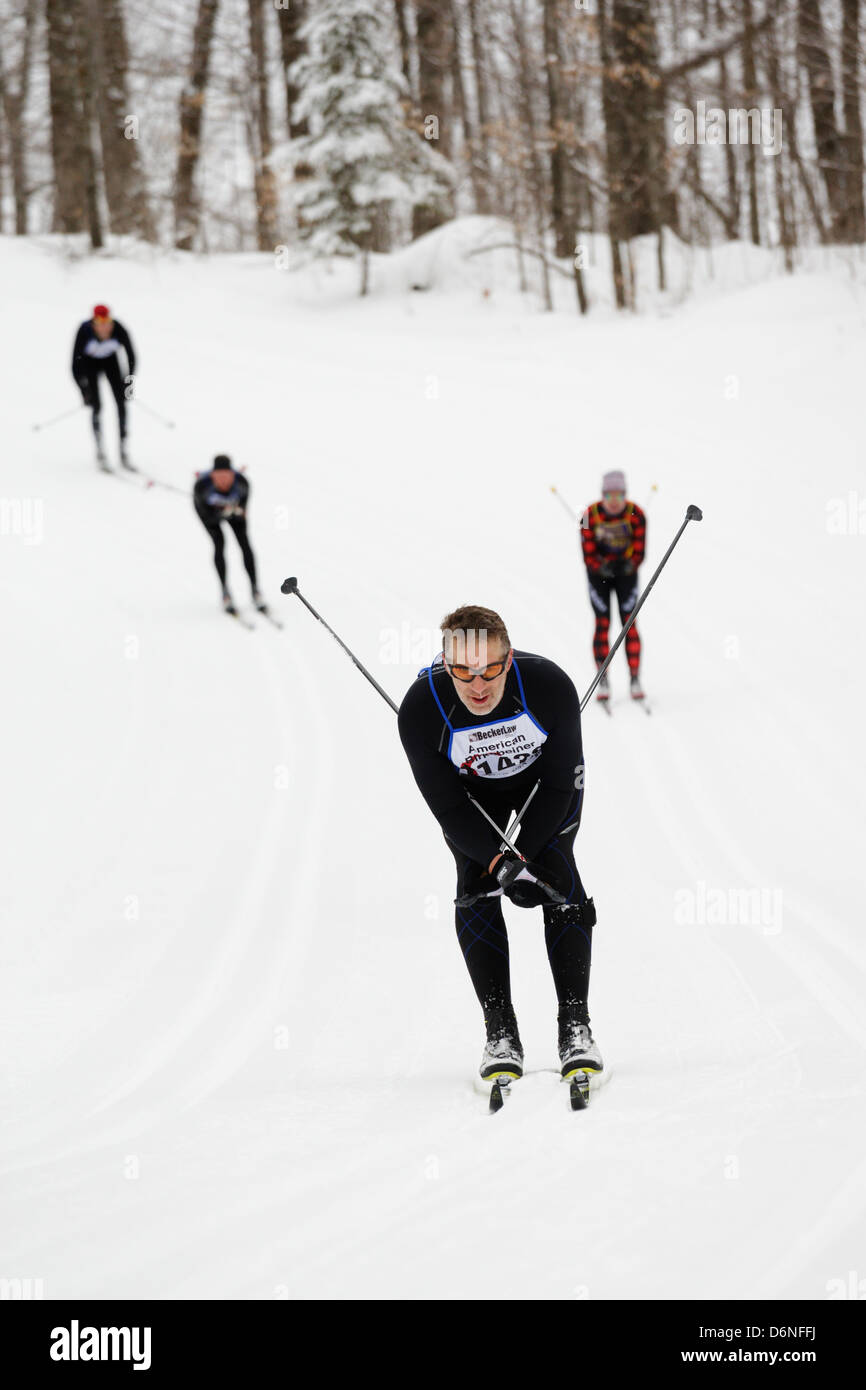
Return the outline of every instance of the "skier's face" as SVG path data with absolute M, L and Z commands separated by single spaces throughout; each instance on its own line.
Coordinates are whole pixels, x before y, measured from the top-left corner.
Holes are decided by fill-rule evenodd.
M 212 479 L 218 491 L 227 493 L 230 489 L 234 480 L 234 472 L 230 469 L 216 469 L 212 471 Z
M 93 323 L 95 333 L 98 338 L 105 341 L 110 335 L 113 328 L 113 321 L 109 318 L 94 318 Z
M 619 515 L 624 511 L 626 502 L 625 492 L 620 491 L 603 492 L 603 502 L 605 510 L 611 515 Z
M 475 715 L 491 713 L 502 700 L 508 671 L 512 665 L 513 651 L 499 637 L 488 641 L 486 645 L 486 661 L 468 662 L 468 670 L 474 672 L 471 680 L 461 680 L 452 675 L 453 685 L 462 703 Z M 502 671 L 493 679 L 484 679 L 480 672 L 489 670 L 501 663 Z

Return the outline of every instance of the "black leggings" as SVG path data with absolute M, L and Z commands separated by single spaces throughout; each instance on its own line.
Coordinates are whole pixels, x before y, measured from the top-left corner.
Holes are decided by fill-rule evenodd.
M 126 400 L 124 392 L 124 380 L 121 374 L 117 354 L 101 359 L 87 359 L 84 368 L 89 388 L 90 402 L 93 413 L 92 421 L 94 432 L 99 434 L 101 406 L 99 382 L 100 375 L 104 373 L 117 406 L 120 437 L 124 441 L 127 431 Z
M 245 517 L 232 517 L 225 520 L 233 532 L 240 546 L 246 571 L 250 579 L 253 590 L 257 590 L 257 582 L 255 558 L 248 537 Z M 214 544 L 214 562 L 222 586 L 225 591 L 226 584 L 225 542 L 221 522 L 205 523 L 206 529 Z
M 534 861 L 541 866 L 548 865 L 563 879 L 570 880 L 567 906 L 544 905 L 543 912 L 546 949 L 559 1004 L 587 1004 L 591 961 L 592 923 L 581 919 L 595 916 L 593 909 L 582 909 L 587 899 L 574 859 L 573 848 L 577 829 L 576 825 L 564 834 L 554 837 Z M 457 934 L 475 991 L 484 1012 L 511 1005 L 509 948 L 501 896 L 480 900 L 470 907 L 456 906 L 455 919 Z M 446 838 L 446 842 L 454 855 L 457 867 L 457 898 L 463 894 L 467 868 L 477 872 L 477 866 Z M 576 818 L 578 799 L 563 824 L 567 826 Z M 507 816 L 499 807 L 500 823 L 504 829 Z M 496 811 L 485 803 L 485 807 L 496 820 Z

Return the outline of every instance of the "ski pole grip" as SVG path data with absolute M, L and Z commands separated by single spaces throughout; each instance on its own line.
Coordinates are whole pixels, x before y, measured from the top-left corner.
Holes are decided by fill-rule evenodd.
M 285 579 L 281 587 L 281 592 L 284 594 L 289 594 L 297 591 L 297 586 L 298 582 L 296 577 L 290 577 Z
M 686 513 L 687 520 L 692 520 L 699 521 L 703 519 L 703 514 L 701 509 L 695 504 L 689 504 Z

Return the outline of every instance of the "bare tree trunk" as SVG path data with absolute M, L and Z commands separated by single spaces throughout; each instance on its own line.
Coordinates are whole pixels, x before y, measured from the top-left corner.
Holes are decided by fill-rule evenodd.
M 77 37 L 82 31 L 82 16 L 79 0 L 46 0 L 45 9 L 47 23 L 52 151 L 55 189 L 54 221 L 55 229 L 66 234 L 89 230 L 93 247 L 101 247 L 102 241 L 96 198 L 96 181 L 92 139 L 91 112 L 84 99 L 85 62 Z
M 623 202 L 615 138 L 613 133 L 617 128 L 617 98 L 613 88 L 611 69 L 611 55 L 607 6 L 608 0 L 599 0 L 599 32 L 602 75 L 602 102 L 606 135 L 606 161 L 608 188 L 608 232 L 610 245 L 612 274 L 616 307 L 623 310 L 626 306 L 625 284 L 620 244 L 625 232 L 625 220 L 623 214 Z
M 754 23 L 752 0 L 742 0 L 744 17 L 746 21 L 746 25 L 743 42 L 743 72 L 746 106 L 750 108 L 754 106 L 757 98 L 757 81 L 752 28 Z M 760 245 L 760 232 L 757 181 L 757 150 L 754 142 L 750 139 L 746 147 L 749 202 L 750 239 L 754 245 Z
M 24 8 L 24 33 L 21 53 L 16 68 L 14 86 L 9 75 L 0 67 L 0 99 L 8 133 L 9 147 L 9 160 L 15 211 L 15 235 L 27 235 L 27 193 L 26 142 L 23 124 L 23 119 L 28 97 L 37 6 L 37 0 L 26 0 Z
M 819 167 L 824 182 L 831 216 L 830 235 L 832 241 L 844 240 L 845 220 L 845 190 L 842 175 L 843 139 L 836 125 L 835 108 L 836 97 L 833 70 L 826 32 L 823 25 L 819 0 L 799 0 L 798 21 L 798 55 L 807 72 L 810 99 Z
M 478 122 L 477 146 L 473 151 L 473 162 L 480 165 L 481 175 L 480 184 L 482 192 L 478 202 L 478 212 L 489 214 L 493 206 L 492 169 L 489 134 L 491 119 L 491 110 L 486 65 L 487 61 L 479 11 L 479 0 L 467 0 L 467 9 L 470 25 Z
M 541 267 L 543 299 L 546 311 L 551 311 L 553 307 L 551 288 L 545 242 L 545 217 L 546 193 L 543 168 L 539 152 L 537 131 L 532 102 L 532 67 L 529 57 L 527 38 L 521 12 L 515 0 L 510 0 L 511 17 L 517 51 L 519 80 L 518 95 L 524 133 L 527 147 L 530 179 L 530 190 L 536 226 L 536 235 Z
M 564 140 L 564 112 L 560 89 L 560 61 L 559 31 L 562 21 L 558 0 L 543 0 L 543 39 L 552 148 L 550 159 L 551 193 L 551 211 L 556 253 L 559 258 L 574 254 L 574 216 L 568 205 L 568 164 Z
M 724 146 L 727 193 L 726 202 L 728 211 L 725 223 L 728 236 L 733 239 L 737 237 L 740 213 L 737 173 L 736 151 L 731 141 L 727 141 Z M 726 59 L 723 54 L 719 61 L 719 77 L 722 108 L 727 112 L 732 106 Z M 717 23 L 721 24 L 723 17 L 721 0 L 716 0 L 715 10 Z
M 485 186 L 483 173 L 476 156 L 478 141 L 473 118 L 467 99 L 462 67 L 460 37 L 460 18 L 455 0 L 446 0 L 452 32 L 451 57 L 452 81 L 455 107 L 462 126 L 465 151 L 476 209 L 480 211 L 485 199 Z
M 254 176 L 258 250 L 272 251 L 277 241 L 276 186 L 274 174 L 269 163 L 272 147 L 269 101 L 265 17 L 271 6 L 268 0 L 248 0 L 250 43 L 253 62 L 252 78 L 254 95 L 252 123 Z
M 787 185 L 786 172 L 788 165 L 787 151 L 784 143 L 773 159 L 774 169 L 774 187 L 779 223 L 780 242 L 783 249 L 785 270 L 790 273 L 794 268 L 793 250 L 796 244 L 796 228 L 794 212 Z M 765 60 L 767 76 L 774 108 L 783 111 L 783 123 L 785 104 L 780 73 L 775 25 L 768 29 L 765 44 Z
M 55 187 L 54 216 L 54 229 L 63 233 L 81 232 L 86 226 L 86 190 L 81 145 L 83 130 L 81 105 L 78 87 L 78 69 L 75 36 L 75 8 L 64 0 L 46 0 L 52 149 Z
M 599 13 L 605 24 L 607 60 L 603 62 L 603 85 L 610 196 L 617 206 L 617 216 L 622 226 L 622 240 L 656 231 L 663 222 L 676 227 L 676 203 L 668 189 L 663 159 L 664 98 L 653 9 L 640 0 L 600 0 Z
M 147 240 L 153 240 L 154 235 L 139 157 L 136 130 L 126 124 L 130 115 L 127 93 L 129 54 L 124 25 L 121 0 L 88 0 L 86 11 L 88 25 L 93 36 L 98 73 L 96 84 L 96 101 L 102 153 L 102 166 L 111 230 L 119 234 L 136 233 Z
M 858 79 L 860 0 L 842 0 L 842 15 L 843 19 L 841 68 L 845 125 L 845 166 L 844 173 L 846 213 L 844 231 L 844 240 L 861 243 L 866 239 L 866 212 L 863 187 L 864 163 L 863 129 L 860 108 L 860 85 Z
M 94 67 L 92 46 L 87 25 L 87 14 L 85 0 L 75 0 L 77 71 L 82 113 L 82 153 L 84 170 L 88 227 L 92 246 L 96 250 L 103 246 L 103 231 L 99 203 L 98 171 L 97 158 L 95 153 L 98 130 L 97 114 L 95 105 L 96 75 Z
M 449 112 L 446 105 L 445 77 L 450 65 L 450 37 L 447 11 L 441 0 L 416 0 L 416 24 L 419 67 L 419 92 L 420 114 L 422 122 L 435 121 L 437 133 L 434 148 L 445 157 L 449 157 L 451 149 Z M 417 237 L 443 224 L 453 214 L 444 198 L 433 204 L 419 204 L 413 208 L 413 236 Z
M 200 206 L 195 187 L 195 179 L 199 158 L 203 108 L 207 84 L 212 40 L 219 0 L 199 0 L 193 40 L 193 50 L 188 76 L 181 95 L 179 148 L 175 187 L 175 245 L 179 250 L 192 250 L 200 221 Z

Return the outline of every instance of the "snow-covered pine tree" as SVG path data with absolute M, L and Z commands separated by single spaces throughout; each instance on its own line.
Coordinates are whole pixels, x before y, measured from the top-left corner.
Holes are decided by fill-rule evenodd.
M 407 91 L 395 52 L 390 22 L 379 0 L 318 0 L 301 33 L 308 50 L 291 68 L 291 80 L 300 93 L 293 112 L 294 122 L 308 121 L 309 134 L 292 147 L 313 172 L 296 186 L 300 236 L 318 256 L 360 255 L 362 296 L 369 285 L 369 256 L 375 221 L 384 206 L 395 204 L 410 207 L 433 200 L 451 186 L 451 167 L 406 125 L 401 102 Z

